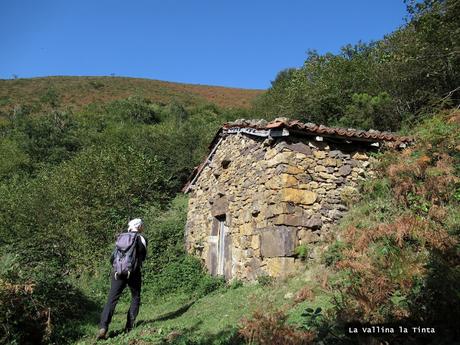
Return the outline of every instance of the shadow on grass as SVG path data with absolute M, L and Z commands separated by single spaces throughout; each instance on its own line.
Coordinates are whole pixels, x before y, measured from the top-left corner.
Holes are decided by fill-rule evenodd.
M 87 325 L 98 325 L 100 314 L 100 305 L 95 301 L 90 298 L 77 288 L 68 285 L 66 289 L 54 294 L 53 299 L 47 302 L 61 312 L 54 317 L 55 322 L 53 332 L 50 339 L 50 343 L 61 344 L 66 344 L 71 343 L 85 335 Z M 34 340 L 32 343 L 37 344 Z
M 160 338 L 156 344 L 167 345 L 165 344 L 184 345 L 240 345 L 244 344 L 244 339 L 239 335 L 237 327 L 229 327 L 214 334 L 210 333 L 201 334 L 200 330 L 203 320 L 199 320 L 190 327 L 181 329 L 173 330 L 162 337 L 158 335 Z M 180 316 L 186 312 L 196 301 L 192 301 L 171 312 L 166 313 L 156 318 L 149 320 L 141 320 L 136 323 L 136 328 L 159 321 L 170 320 Z M 109 332 L 107 339 L 112 339 L 124 334 L 124 330 L 115 330 Z
M 118 337 L 118 336 L 123 334 L 126 332 L 123 330 L 116 330 L 112 331 L 109 331 L 108 336 L 107 334 L 107 339 Z
M 196 301 L 194 300 L 180 307 L 174 311 L 163 314 L 156 318 L 149 320 L 140 320 L 136 322 L 137 326 L 139 326 L 156 322 L 161 321 L 170 320 L 176 318 L 180 316 L 189 310 L 189 309 Z
M 169 337 L 165 338 L 161 344 L 188 345 L 240 345 L 244 344 L 244 339 L 239 335 L 237 327 L 229 327 L 217 333 L 213 334 L 205 333 L 207 334 L 197 334 L 196 332 L 198 328 L 197 327 L 193 327 L 182 331 L 173 338 Z

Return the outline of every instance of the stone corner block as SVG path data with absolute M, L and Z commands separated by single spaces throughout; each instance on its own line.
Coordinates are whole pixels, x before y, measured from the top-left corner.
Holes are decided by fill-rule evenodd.
M 271 227 L 267 228 L 260 232 L 260 250 L 262 257 L 281 257 L 290 256 L 294 255 L 295 246 L 296 242 L 296 228 L 283 226 L 277 227 Z

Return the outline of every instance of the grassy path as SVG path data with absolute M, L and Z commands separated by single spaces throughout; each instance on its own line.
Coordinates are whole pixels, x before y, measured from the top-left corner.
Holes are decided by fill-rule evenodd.
M 241 318 L 248 317 L 256 310 L 268 311 L 272 308 L 282 308 L 288 310 L 289 322 L 300 323 L 302 311 L 308 307 L 321 307 L 326 310 L 330 305 L 330 295 L 310 280 L 306 274 L 286 280 L 280 280 L 266 286 L 256 284 L 218 290 L 198 300 L 194 300 L 184 294 L 172 295 L 159 299 L 153 299 L 148 296 L 144 298 L 137 321 L 137 327 L 128 334 L 122 333 L 129 304 L 129 292 L 125 293 L 116 310 L 109 333 L 109 339 L 97 343 L 104 344 L 164 344 L 168 343 L 185 344 L 228 344 L 234 336 Z M 97 326 L 88 324 L 85 328 L 85 336 L 75 344 L 82 345 L 94 344 Z M 305 286 L 311 287 L 315 296 L 313 300 L 294 303 L 296 293 Z

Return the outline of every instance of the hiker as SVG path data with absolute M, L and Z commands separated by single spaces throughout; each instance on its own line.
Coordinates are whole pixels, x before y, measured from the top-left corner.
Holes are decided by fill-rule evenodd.
M 137 218 L 132 220 L 128 224 L 128 231 L 119 235 L 113 252 L 110 261 L 113 268 L 111 274 L 111 286 L 107 302 L 102 313 L 100 323 L 100 327 L 97 339 L 105 339 L 116 305 L 125 287 L 129 286 L 132 298 L 130 307 L 127 316 L 127 320 L 124 332 L 128 332 L 133 328 L 135 320 L 139 310 L 141 287 L 141 269 L 142 263 L 145 259 L 147 251 L 147 241 L 141 234 L 145 228 L 142 219 Z

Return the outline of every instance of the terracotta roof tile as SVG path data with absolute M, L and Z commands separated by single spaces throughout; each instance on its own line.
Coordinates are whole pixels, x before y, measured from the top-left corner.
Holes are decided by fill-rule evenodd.
M 322 125 L 317 125 L 313 123 L 303 123 L 298 120 L 291 120 L 284 118 L 279 118 L 267 123 L 259 121 L 242 119 L 234 122 L 227 123 L 222 127 L 225 129 L 237 127 L 244 128 L 266 129 L 285 128 L 303 132 L 306 134 L 313 134 L 333 136 L 352 139 L 357 138 L 372 139 L 378 141 L 386 141 L 404 143 L 408 143 L 413 141 L 413 138 L 409 137 L 399 136 L 393 133 L 377 131 L 372 129 L 367 131 L 349 128 L 329 127 Z

